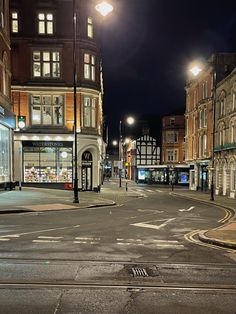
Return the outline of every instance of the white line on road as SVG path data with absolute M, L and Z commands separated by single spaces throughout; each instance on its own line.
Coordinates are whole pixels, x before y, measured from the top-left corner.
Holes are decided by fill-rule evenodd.
M 155 192 L 152 190 L 146 189 L 148 190 L 144 190 L 150 192 L 151 193 Z
M 86 237 L 77 237 L 74 239 L 79 240 L 88 240 L 95 241 L 93 240 L 100 241 L 100 238 Z
M 163 193 L 163 191 L 156 189 L 155 191 L 160 192 L 158 193 Z
M 194 206 L 192 206 L 187 209 L 179 209 L 180 212 L 189 211 L 190 211 L 196 207 Z
M 77 228 L 81 226 L 79 225 L 73 225 L 75 226 L 62 227 L 49 229 L 45 229 L 34 231 L 29 232 L 21 233 L 10 235 L 7 236 L 10 237 L 19 237 L 23 235 L 27 235 L 36 233 L 49 232 L 49 231 L 62 230 L 72 228 Z
M 4 238 L 0 238 L 0 241 L 9 241 L 11 239 Z
M 46 236 L 38 236 L 39 239 L 47 239 L 58 240 L 63 238 L 64 237 L 60 237 Z
M 37 243 L 56 243 L 61 241 L 53 240 L 32 240 L 32 242 Z
M 132 224 L 129 225 L 140 227 L 149 228 L 158 230 L 164 227 L 170 222 L 176 219 L 177 218 L 171 218 L 163 221 L 165 221 L 165 222 L 159 225 L 154 225 L 149 223 L 151 222 L 162 221 L 164 220 L 155 220 L 151 221 L 143 222 Z

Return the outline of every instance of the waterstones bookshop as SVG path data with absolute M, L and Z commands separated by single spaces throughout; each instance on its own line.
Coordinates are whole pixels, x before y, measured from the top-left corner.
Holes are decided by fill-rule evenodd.
M 57 185 L 67 183 L 72 183 L 72 164 L 73 146 L 73 142 L 65 141 L 22 141 L 22 168 L 21 181 L 27 184 L 38 183 L 46 184 L 48 183 Z

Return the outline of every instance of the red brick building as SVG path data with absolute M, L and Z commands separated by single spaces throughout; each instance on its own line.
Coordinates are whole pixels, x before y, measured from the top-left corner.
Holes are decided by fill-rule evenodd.
M 26 126 L 22 129 L 18 128 L 15 133 L 15 168 L 16 180 L 22 181 L 26 184 L 49 185 L 53 184 L 59 185 L 72 182 L 73 172 L 73 145 L 74 141 L 73 132 L 74 118 L 73 77 L 73 1 L 55 0 L 34 0 L 12 0 L 10 6 L 12 49 L 12 99 L 15 115 L 26 117 Z M 79 188 L 85 190 L 97 190 L 101 183 L 101 173 L 105 147 L 102 135 L 103 116 L 101 59 L 100 48 L 100 23 L 98 13 L 95 9 L 95 1 L 80 0 L 75 2 L 76 6 L 75 10 L 77 15 L 76 46 L 77 94 L 77 123 Z
M 165 165 L 167 173 L 167 177 L 169 177 L 169 181 L 178 184 L 189 184 L 189 166 L 185 162 L 185 119 L 184 115 L 172 115 L 170 116 L 166 116 L 162 118 L 162 168 Z

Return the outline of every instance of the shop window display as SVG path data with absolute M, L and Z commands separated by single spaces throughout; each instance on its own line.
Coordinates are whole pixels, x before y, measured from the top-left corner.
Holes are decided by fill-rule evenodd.
M 72 182 L 72 148 L 64 147 L 23 147 L 24 157 L 24 182 L 56 183 L 67 182 Z
M 9 129 L 4 126 L 0 125 L 0 183 L 7 182 L 11 181 L 10 180 L 10 149 L 9 145 L 10 141 L 10 133 Z

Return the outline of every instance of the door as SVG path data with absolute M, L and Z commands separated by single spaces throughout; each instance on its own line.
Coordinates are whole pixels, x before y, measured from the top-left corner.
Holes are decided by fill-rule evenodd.
M 82 190 L 85 191 L 91 191 L 92 189 L 92 166 L 90 165 L 84 165 L 86 166 L 82 166 Z
M 82 190 L 85 191 L 91 191 L 92 189 L 93 184 L 92 183 L 92 155 L 89 151 L 85 151 L 82 156 Z

